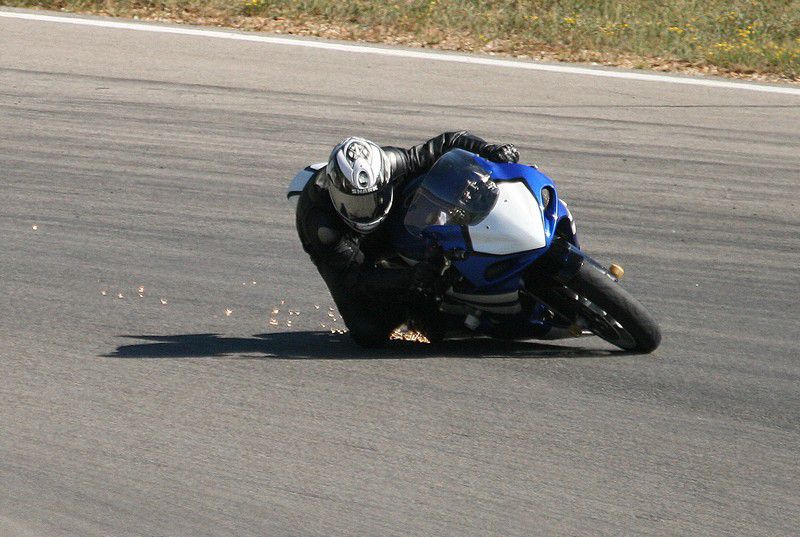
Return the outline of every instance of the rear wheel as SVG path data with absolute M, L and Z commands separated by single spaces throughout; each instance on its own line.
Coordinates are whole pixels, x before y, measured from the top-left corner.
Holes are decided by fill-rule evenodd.
M 659 346 L 661 339 L 660 330 L 657 323 L 647 310 L 620 285 L 601 269 L 588 262 L 584 262 L 575 276 L 562 287 L 543 289 L 539 297 L 559 314 L 587 329 L 610 343 L 628 351 L 642 353 L 652 352 Z

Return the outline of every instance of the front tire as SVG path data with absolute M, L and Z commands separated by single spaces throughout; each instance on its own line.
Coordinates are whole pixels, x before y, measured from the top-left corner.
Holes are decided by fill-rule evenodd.
M 574 277 L 564 284 L 578 295 L 575 301 L 576 313 L 587 322 L 591 331 L 607 341 L 625 350 L 638 353 L 650 353 L 660 345 L 661 334 L 657 323 L 648 311 L 620 285 L 607 274 L 588 262 L 584 262 Z

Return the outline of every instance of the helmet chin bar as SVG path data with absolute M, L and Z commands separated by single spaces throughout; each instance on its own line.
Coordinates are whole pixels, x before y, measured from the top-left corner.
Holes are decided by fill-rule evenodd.
M 382 217 L 376 220 L 365 224 L 349 221 L 348 219 L 347 224 L 358 233 L 365 234 L 371 233 L 373 231 L 380 225 L 384 218 Z

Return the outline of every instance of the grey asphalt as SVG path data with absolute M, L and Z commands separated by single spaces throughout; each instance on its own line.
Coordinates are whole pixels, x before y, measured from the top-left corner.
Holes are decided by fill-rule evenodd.
M 439 535 L 796 535 L 800 522 L 800 296 L 800 97 L 372 56 L 263 44 L 0 19 L 0 534 L 14 536 Z M 329 329 L 343 326 L 328 316 L 330 296 L 296 240 L 291 209 L 284 203 L 284 184 L 305 164 L 325 159 L 331 145 L 354 133 L 388 144 L 410 145 L 445 130 L 464 128 L 493 140 L 510 141 L 555 179 L 575 215 L 584 248 L 601 260 L 626 266 L 625 286 L 657 316 L 664 333 L 663 346 L 651 356 L 620 355 L 596 338 L 554 343 L 452 343 L 435 352 L 416 344 L 396 344 L 381 352 L 366 353 Z

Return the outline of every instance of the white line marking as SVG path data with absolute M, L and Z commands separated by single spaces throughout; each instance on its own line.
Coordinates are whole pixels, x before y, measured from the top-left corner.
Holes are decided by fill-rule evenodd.
M 180 35 L 265 43 L 276 45 L 312 48 L 345 52 L 458 63 L 496 67 L 622 79 L 751 91 L 792 95 L 800 95 L 800 88 L 765 85 L 705 78 L 696 78 L 596 69 L 566 65 L 536 63 L 528 61 L 506 60 L 465 55 L 418 51 L 359 45 L 350 45 L 323 41 L 267 36 L 263 35 L 157 25 L 149 24 L 90 19 L 16 12 L 0 11 L 0 17 L 66 24 Z

